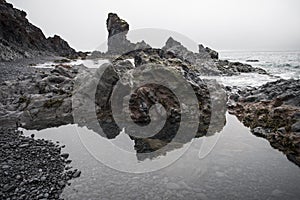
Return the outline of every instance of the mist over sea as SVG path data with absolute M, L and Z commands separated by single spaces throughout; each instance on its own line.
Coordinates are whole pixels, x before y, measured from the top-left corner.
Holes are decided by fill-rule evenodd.
M 226 60 L 247 63 L 255 67 L 260 67 L 264 69 L 269 73 L 274 76 L 278 76 L 284 79 L 290 79 L 288 78 L 299 79 L 300 77 L 300 51 L 220 51 L 220 58 Z M 250 60 L 256 60 L 259 62 L 246 62 Z

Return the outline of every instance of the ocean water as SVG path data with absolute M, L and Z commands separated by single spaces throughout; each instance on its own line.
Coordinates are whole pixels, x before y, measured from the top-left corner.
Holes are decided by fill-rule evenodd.
M 215 77 L 217 80 L 225 85 L 234 86 L 244 87 L 249 86 L 259 86 L 266 83 L 271 81 L 275 81 L 281 78 L 284 79 L 300 79 L 300 51 L 273 52 L 257 52 L 235 51 L 220 51 L 220 59 L 229 61 L 246 63 L 251 65 L 254 67 L 259 67 L 265 69 L 270 75 L 262 75 L 254 73 L 243 73 L 239 76 L 225 77 Z M 248 62 L 248 60 L 258 60 L 258 62 Z

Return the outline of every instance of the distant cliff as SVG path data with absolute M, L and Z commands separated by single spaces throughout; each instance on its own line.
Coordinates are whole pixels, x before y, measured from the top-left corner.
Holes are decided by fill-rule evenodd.
M 42 31 L 37 27 L 30 23 L 26 17 L 27 14 L 23 11 L 21 11 L 13 7 L 13 5 L 8 3 L 4 0 L 0 0 L 0 61 L 8 61 L 22 58 L 33 57 L 41 55 L 52 55 L 73 57 L 77 54 L 75 50 L 68 45 L 68 43 L 56 35 L 53 37 L 46 38 Z

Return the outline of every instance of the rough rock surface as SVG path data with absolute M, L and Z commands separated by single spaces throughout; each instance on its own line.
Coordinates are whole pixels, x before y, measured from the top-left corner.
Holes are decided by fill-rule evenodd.
M 59 196 L 62 192 L 63 188 L 67 185 L 69 180 L 78 177 L 78 172 L 80 175 L 80 171 L 76 170 L 69 170 L 72 168 L 69 165 L 71 161 L 66 159 L 68 154 L 61 154 L 61 147 L 58 145 L 46 140 L 35 139 L 33 137 L 23 137 L 22 132 L 9 129 L 1 129 L 0 130 L 0 177 L 0 199 L 59 199 Z
M 170 37 L 167 41 L 165 45 L 162 49 L 166 52 L 170 52 L 176 57 L 196 67 L 198 71 L 200 71 L 202 75 L 235 75 L 241 73 L 245 73 L 254 72 L 262 74 L 266 74 L 266 71 L 260 68 L 255 68 L 250 65 L 237 62 L 230 62 L 226 60 L 219 60 L 217 52 L 209 48 L 199 44 L 199 53 L 195 53 L 189 50 L 185 47 L 179 42 Z
M 72 107 L 72 96 L 77 93 L 77 87 L 74 82 L 89 83 L 99 82 L 99 78 L 87 76 L 95 73 L 82 66 L 73 66 L 57 65 L 54 70 L 36 70 L 36 72 L 27 76 L 19 76 L 17 80 L 4 81 L 0 86 L 0 123 L 5 127 L 23 127 L 27 129 L 43 129 L 67 124 L 74 123 L 73 115 L 72 111 L 76 112 L 76 106 L 74 111 Z M 97 121 L 92 122 L 88 120 L 77 123 L 82 126 L 91 125 L 87 126 L 97 132 L 94 125 L 100 124 L 104 131 L 107 130 L 103 136 L 109 138 L 113 138 L 120 134 L 121 129 L 115 124 L 110 108 L 110 103 L 111 93 L 114 85 L 121 77 L 126 76 L 130 78 L 133 70 L 138 69 L 143 70 L 142 66 L 148 64 L 153 65 L 159 65 L 164 68 L 168 68 L 171 72 L 181 77 L 191 85 L 199 101 L 199 109 L 200 113 L 198 123 L 198 130 L 196 137 L 207 135 L 207 129 L 211 122 L 211 101 L 209 91 L 207 87 L 207 83 L 198 78 L 199 72 L 179 59 L 175 58 L 168 54 L 164 54 L 162 50 L 147 49 L 149 50 L 135 52 L 135 65 L 124 58 L 116 59 L 109 68 L 103 75 L 104 80 L 98 87 L 94 95 L 99 102 L 95 102 L 97 105 Z M 153 141 L 156 144 L 167 144 L 176 133 L 176 125 L 180 117 L 179 105 L 170 92 L 161 86 L 148 85 L 140 88 L 132 96 L 131 112 L 132 118 L 136 123 L 147 124 L 150 118 L 149 114 L 149 110 L 154 103 L 160 103 L 166 107 L 168 119 L 166 128 L 157 135 L 147 140 L 140 140 L 133 138 L 136 142 L 136 152 L 155 151 L 162 145 L 153 145 Z M 216 83 L 214 83 L 220 93 L 218 100 L 221 106 L 213 131 L 220 131 L 223 127 L 225 123 L 225 104 L 227 99 L 223 88 Z M 87 96 L 83 95 L 79 100 L 78 107 L 81 107 Z M 84 91 L 88 91 L 97 85 L 87 86 Z M 130 79 L 123 83 L 125 87 L 129 87 Z M 153 94 L 152 96 L 159 101 L 152 101 L 148 94 Z M 85 113 L 89 116 L 88 110 L 85 108 Z M 143 112 L 139 107 L 144 106 Z M 182 144 L 188 141 L 181 140 Z M 81 80 L 82 76 L 86 80 Z
M 170 58 L 169 55 L 164 55 L 162 50 L 156 49 L 148 49 L 129 53 L 135 55 L 134 65 L 127 61 L 121 58 L 117 59 L 107 68 L 102 77 L 104 77 L 97 86 L 96 97 L 98 93 L 99 95 L 96 102 L 98 111 L 97 114 L 100 125 L 106 135 L 105 137 L 112 139 L 119 135 L 121 130 L 114 120 L 111 105 L 111 95 L 117 82 L 122 80 L 122 91 L 128 91 L 132 87 L 130 83 L 139 84 L 138 80 L 139 76 L 137 71 L 147 71 L 147 67 L 151 66 L 166 68 L 176 76 L 180 76 L 191 85 L 197 98 L 199 105 L 199 114 L 197 122 L 198 130 L 194 137 L 208 136 L 213 134 L 218 131 L 222 130 L 225 124 L 226 103 L 227 99 L 224 89 L 215 82 L 213 87 L 218 93 L 214 96 L 215 100 L 219 106 L 216 121 L 211 121 L 211 99 L 210 92 L 208 88 L 208 83 L 198 78 L 199 73 L 196 69 L 192 68 L 177 58 Z M 129 107 L 130 111 L 123 111 L 124 113 L 128 112 L 134 122 L 142 126 L 146 125 L 157 118 L 159 121 L 161 112 L 162 111 L 156 110 L 156 114 L 150 116 L 150 111 L 153 105 L 159 103 L 166 109 L 166 123 L 163 128 L 158 133 L 151 137 L 144 139 L 132 136 L 131 137 L 135 142 L 135 148 L 138 154 L 152 152 L 156 151 L 157 156 L 167 152 L 159 152 L 161 148 L 170 143 L 177 133 L 177 129 L 180 124 L 181 115 L 180 106 L 184 102 L 179 102 L 169 90 L 161 85 L 152 84 L 148 84 L 138 88 L 130 96 L 125 92 L 124 95 L 118 93 L 118 99 L 121 100 L 117 105 L 122 105 L 123 99 L 128 99 L 130 103 Z M 170 150 L 177 149 L 192 138 L 183 136 L 176 142 L 177 146 L 172 146 Z M 194 116 L 194 110 L 190 110 L 188 116 Z M 176 88 L 180 88 L 180 82 L 176 82 L 173 87 L 177 84 Z M 212 128 L 210 133 L 208 133 L 208 128 L 210 124 Z M 90 128 L 95 127 L 90 120 Z M 154 76 L 150 71 L 148 76 Z M 137 155 L 139 159 L 145 159 L 145 157 L 140 157 Z M 134 130 L 130 129 L 130 135 Z M 135 81 L 130 80 L 134 78 Z
M 108 16 L 106 23 L 108 32 L 108 49 L 107 54 L 114 55 L 121 55 L 128 52 L 138 49 L 150 48 L 150 46 L 143 41 L 140 42 L 135 44 L 130 42 L 126 37 L 129 30 L 129 24 L 124 20 L 118 17 L 118 15 L 114 13 L 109 13 Z
M 300 89 L 300 80 L 279 80 L 277 81 L 268 83 L 258 88 L 249 88 L 243 91 L 239 91 L 237 94 L 233 94 L 230 98 L 234 102 L 229 106 L 230 112 L 236 115 L 246 126 L 250 127 L 253 134 L 268 139 L 272 146 L 284 152 L 290 160 L 300 166 Z
M 228 61 L 219 60 L 219 55 L 216 51 L 204 46 L 200 44 L 199 47 L 199 52 L 197 53 L 190 51 L 179 42 L 170 37 L 166 42 L 165 46 L 161 48 L 165 55 L 171 56 L 172 58 L 176 58 L 193 66 L 203 75 L 235 75 L 241 73 L 245 73 L 254 72 L 264 74 L 266 74 L 266 71 L 262 69 L 253 67 L 250 65 L 237 62 L 232 63 Z M 115 59 L 123 55 L 130 56 L 126 58 L 134 58 L 136 50 L 148 51 L 148 53 L 152 49 L 150 45 L 146 44 L 144 41 L 136 43 L 137 44 L 130 42 L 127 38 L 127 34 L 129 30 L 129 24 L 124 20 L 118 17 L 118 15 L 113 13 L 109 13 L 106 23 L 108 32 L 108 51 L 104 53 L 97 51 L 93 52 L 90 58 L 108 58 Z M 158 49 L 153 49 L 152 51 L 156 51 Z
M 37 71 L 37 73 L 27 76 L 20 76 L 17 80 L 11 81 L 4 81 L 0 87 L 0 122 L 3 127 L 12 127 L 21 126 L 30 129 L 41 129 L 72 123 L 73 119 L 71 113 L 72 108 L 71 99 L 73 88 L 73 79 L 77 72 L 77 68 L 67 68 L 67 66 L 57 66 L 56 68 L 50 71 Z
M 67 42 L 62 39 L 58 36 L 47 38 L 45 36 L 40 29 L 33 25 L 27 20 L 25 12 L 14 8 L 12 4 L 6 3 L 5 1 L 1 1 L 0 4 L 0 61 L 9 61 L 18 59 L 38 56 L 45 55 L 50 55 L 65 56 L 76 57 L 78 56 L 75 50 L 70 47 Z
M 128 33 L 129 29 L 129 25 L 126 21 L 119 18 L 117 14 L 111 13 L 109 13 L 108 16 L 106 23 L 107 25 L 107 29 L 109 34 L 108 36 L 109 38 L 117 34 L 119 34 L 121 33 L 125 35 Z

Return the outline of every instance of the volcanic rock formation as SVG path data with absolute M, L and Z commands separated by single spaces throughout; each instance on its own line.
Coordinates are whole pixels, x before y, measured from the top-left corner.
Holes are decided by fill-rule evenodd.
M 70 47 L 66 41 L 55 35 L 54 37 L 46 38 L 42 31 L 37 27 L 30 23 L 26 17 L 27 14 L 23 11 L 14 8 L 12 4 L 7 3 L 3 0 L 0 3 L 0 61 L 9 61 L 17 59 L 24 58 L 33 57 L 43 55 L 52 55 L 63 56 L 76 57 L 76 51 Z

